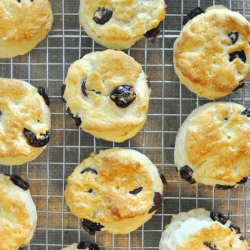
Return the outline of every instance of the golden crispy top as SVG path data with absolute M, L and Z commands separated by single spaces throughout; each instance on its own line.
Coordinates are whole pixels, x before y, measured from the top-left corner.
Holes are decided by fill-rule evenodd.
M 13 160 L 12 164 L 15 164 L 15 159 L 17 162 L 19 156 L 27 157 L 27 159 L 33 155 L 33 153 L 38 153 L 46 147 L 38 148 L 30 146 L 27 142 L 26 138 L 23 133 L 24 129 L 25 128 L 36 134 L 37 138 L 41 138 L 43 134 L 50 130 L 50 113 L 49 109 L 45 103 L 43 97 L 39 94 L 37 89 L 28 83 L 14 79 L 10 79 L 0 78 L 0 112 L 1 110 L 0 119 L 0 162 L 5 161 L 5 158 L 12 158 Z
M 250 48 L 249 44 L 250 28 L 249 22 L 239 13 L 231 11 L 225 8 L 216 7 L 208 9 L 204 14 L 198 15 L 187 23 L 183 28 L 174 46 L 174 62 L 176 74 L 179 76 L 181 82 L 187 86 L 190 90 L 200 96 L 209 99 L 216 99 L 228 95 L 250 75 Z
M 18 250 L 22 245 L 29 238 L 33 235 L 34 226 L 33 224 L 34 222 L 36 226 L 36 213 L 35 208 L 33 204 L 29 204 L 30 200 L 25 196 L 30 196 L 29 191 L 22 190 L 14 185 L 8 176 L 0 175 L 0 189 L 1 193 L 0 198 L 0 231 L 1 249 L 9 249 Z M 27 206 L 32 206 L 34 208 L 27 208 Z
M 193 176 L 195 180 L 211 179 L 221 181 L 225 183 L 238 182 L 249 175 L 250 175 L 250 160 L 249 156 L 250 152 L 250 117 L 241 114 L 241 112 L 246 109 L 241 105 L 223 102 L 207 104 L 197 112 L 188 125 L 184 125 L 183 129 L 186 129 L 185 148 L 188 161 L 187 165 L 190 163 L 194 172 Z
M 69 108 L 74 115 L 80 117 L 82 121 L 81 128 L 85 131 L 90 133 L 97 137 L 112 141 L 120 142 L 130 138 L 140 130 L 146 121 L 146 117 L 149 105 L 149 98 L 151 91 L 149 86 L 147 77 L 144 73 L 140 64 L 136 62 L 133 58 L 121 51 L 110 50 L 106 50 L 101 52 L 94 52 L 86 55 L 81 59 L 73 63 L 70 67 L 65 81 L 66 87 L 64 94 L 65 99 Z M 136 93 L 136 98 L 127 108 L 120 108 L 110 98 L 110 94 L 115 88 L 126 84 L 131 85 L 134 89 Z M 83 93 L 82 88 L 85 89 L 86 94 Z
M 234 230 L 232 232 L 229 227 L 224 226 L 218 222 L 216 222 L 209 227 L 205 227 L 201 229 L 197 232 L 189 236 L 189 238 L 178 247 L 178 250 L 185 250 L 189 249 L 196 250 L 206 250 L 210 249 L 227 250 L 247 250 L 248 248 L 248 244 L 245 240 L 243 241 L 239 239 L 239 237 Z
M 102 151 L 98 155 L 93 154 L 76 167 L 74 171 L 68 178 L 68 183 L 65 192 L 65 196 L 66 202 L 73 214 L 80 218 L 84 218 L 96 222 L 103 224 L 115 221 L 120 221 L 129 218 L 133 218 L 137 216 L 143 215 L 148 213 L 153 204 L 154 191 L 161 192 L 162 185 L 159 177 L 155 176 L 152 164 L 145 156 L 134 150 L 128 150 L 116 148 Z
M 84 8 L 84 15 L 85 21 L 89 26 L 92 31 L 100 38 L 104 39 L 108 41 L 116 40 L 120 40 L 124 41 L 129 40 L 132 38 L 139 37 L 143 36 L 147 31 L 157 27 L 161 21 L 165 18 L 166 10 L 166 6 L 163 0 L 146 1 L 140 0 L 124 0 L 120 1 L 110 0 L 98 0 L 94 1 L 90 0 L 80 0 L 83 4 Z M 112 11 L 112 16 L 110 20 L 103 25 L 97 24 L 93 19 L 95 13 L 99 8 L 103 8 Z

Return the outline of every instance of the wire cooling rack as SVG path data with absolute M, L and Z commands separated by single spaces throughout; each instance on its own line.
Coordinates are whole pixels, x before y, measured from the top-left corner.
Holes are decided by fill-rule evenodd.
M 26 80 L 35 86 L 42 86 L 46 88 L 51 100 L 52 126 L 50 143 L 45 151 L 35 160 L 21 166 L 0 166 L 2 172 L 16 174 L 29 181 L 32 195 L 38 211 L 38 222 L 36 231 L 32 241 L 26 249 L 39 250 L 59 250 L 64 247 L 80 240 L 89 240 L 97 243 L 101 249 L 132 249 L 136 250 L 149 249 L 157 249 L 164 226 L 169 222 L 173 214 L 199 207 L 221 212 L 230 217 L 233 222 L 240 227 L 245 238 L 250 244 L 250 186 L 249 182 L 237 188 L 226 191 L 218 190 L 208 186 L 197 184 L 192 185 L 180 180 L 175 169 L 173 157 L 175 138 L 181 124 L 192 110 L 208 101 L 196 97 L 181 84 L 174 72 L 172 58 L 174 41 L 180 32 L 183 15 L 199 5 L 202 9 L 215 4 L 222 4 L 231 9 L 240 12 L 249 20 L 250 16 L 250 0 L 198 1 L 191 0 L 187 1 L 182 0 L 168 1 L 168 11 L 159 36 L 155 40 L 143 39 L 138 42 L 130 49 L 125 51 L 139 62 L 150 79 L 152 90 L 147 121 L 143 129 L 133 138 L 123 143 L 113 143 L 98 139 L 76 128 L 70 117 L 65 112 L 65 107 L 61 99 L 61 86 L 64 82 L 68 68 L 73 62 L 87 53 L 105 49 L 91 40 L 80 27 L 78 19 L 78 0 L 52 0 L 54 19 L 53 28 L 47 37 L 34 49 L 28 54 L 10 59 L 0 59 L 0 72 L 2 77 Z M 103 232 L 97 232 L 95 236 L 89 236 L 82 228 L 79 220 L 69 212 L 64 200 L 63 194 L 66 184 L 66 180 L 75 167 L 79 163 L 91 153 L 116 146 L 135 149 L 148 156 L 158 168 L 160 173 L 165 174 L 169 184 L 164 188 L 164 197 L 162 205 L 151 220 L 137 230 L 127 235 L 114 235 Z M 245 86 L 222 100 L 233 101 L 250 107 L 250 85 L 247 79 Z

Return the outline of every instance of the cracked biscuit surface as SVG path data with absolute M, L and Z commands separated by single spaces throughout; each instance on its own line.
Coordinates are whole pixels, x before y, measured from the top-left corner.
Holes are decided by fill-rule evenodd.
M 84 131 L 89 133 L 98 138 L 110 141 L 122 142 L 136 135 L 142 128 L 147 118 L 147 113 L 149 105 L 149 99 L 151 90 L 148 78 L 142 69 L 141 65 L 128 55 L 121 51 L 109 50 L 98 52 L 93 52 L 86 55 L 72 64 L 69 69 L 65 82 L 65 88 L 63 98 L 65 99 L 67 108 L 71 116 L 75 121 L 76 125 L 81 127 Z
M 152 32 L 152 33 L 156 32 L 155 37 L 157 34 L 157 28 L 162 20 L 163 21 L 166 15 L 167 7 L 164 0 L 121 0 L 123 1 L 107 0 L 103 1 L 99 0 L 94 1 L 90 0 L 81 0 L 79 10 L 79 20 L 81 25 L 87 34 L 98 43 L 107 48 L 116 49 L 120 50 L 129 48 L 146 34 Z
M 250 152 L 250 110 L 239 104 L 228 102 L 211 102 L 197 108 L 189 115 L 180 128 L 177 135 L 175 144 L 174 157 L 175 164 L 181 177 L 192 183 L 198 182 L 203 184 L 215 186 L 221 189 L 236 187 L 240 184 L 246 182 L 250 173 L 250 160 L 249 156 Z
M 33 236 L 34 232 L 36 228 L 37 220 L 37 213 L 36 208 L 30 194 L 29 187 L 28 183 L 21 179 L 20 177 L 12 175 L 7 175 L 0 173 L 0 193 L 1 191 L 0 200 L 0 232 L 1 248 L 3 250 L 15 250 L 24 249 L 21 247 L 26 247 L 30 242 Z
M 91 234 L 95 234 L 95 231 L 106 231 L 116 234 L 126 234 L 138 228 L 152 217 L 161 204 L 161 197 L 163 189 L 163 184 L 156 167 L 146 156 L 132 149 L 112 148 L 114 149 L 101 150 L 98 154 L 92 154 L 75 168 L 72 174 L 68 177 L 66 189 L 64 194 L 66 202 L 72 214 L 83 220 L 82 224 L 85 230 Z
M 230 10 L 220 5 L 215 5 L 205 10 L 205 13 L 201 13 L 190 20 L 184 25 L 179 35 L 174 44 L 174 54 L 173 58 L 175 71 L 181 82 L 191 91 L 200 96 L 211 100 L 220 98 L 228 95 L 244 82 L 250 73 L 250 48 L 249 44 L 250 30 L 250 25 L 246 18 L 239 13 Z
M 15 79 L 0 78 L 0 158 L 0 164 L 7 165 L 19 165 L 33 160 L 42 153 L 49 141 L 50 135 L 50 129 L 51 123 L 50 118 L 51 114 L 48 106 L 49 100 L 43 88 L 36 88 L 27 82 Z
M 27 53 L 34 48 L 37 44 L 43 40 L 50 30 L 53 22 L 53 16 L 51 2 L 48 0 L 1 0 L 0 3 L 0 58 L 11 58 L 19 55 L 23 55 Z
M 162 235 L 159 246 L 159 250 L 184 250 L 188 249 L 199 250 L 248 250 L 248 244 L 241 235 L 240 228 L 233 224 L 230 220 L 219 213 L 214 216 L 214 214 L 202 208 L 197 208 L 199 209 L 194 209 L 187 212 L 181 212 L 178 214 L 174 215 L 170 223 L 166 226 L 165 230 Z

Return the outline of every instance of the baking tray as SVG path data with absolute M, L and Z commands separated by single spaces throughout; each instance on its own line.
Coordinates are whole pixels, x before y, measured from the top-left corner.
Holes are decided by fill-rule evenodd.
M 233 189 L 224 191 L 200 184 L 189 184 L 179 178 L 176 172 L 173 157 L 175 139 L 179 127 L 192 110 L 208 101 L 197 97 L 182 85 L 174 72 L 172 58 L 174 41 L 177 37 L 181 29 L 183 16 L 195 7 L 199 6 L 204 9 L 209 6 L 216 4 L 222 4 L 231 9 L 241 13 L 250 21 L 250 0 L 220 1 L 191 1 L 178 0 L 166 2 L 168 6 L 166 18 L 161 27 L 161 32 L 156 39 L 142 39 L 130 49 L 125 51 L 139 62 L 150 79 L 152 90 L 147 121 L 143 129 L 133 138 L 123 143 L 114 143 L 94 138 L 76 127 L 69 116 L 65 111 L 65 106 L 61 98 L 61 87 L 67 74 L 68 67 L 74 62 L 87 53 L 105 49 L 90 39 L 79 26 L 78 15 L 79 0 L 52 0 L 54 19 L 53 28 L 47 37 L 34 49 L 28 54 L 10 59 L 0 59 L 0 73 L 2 77 L 26 80 L 35 86 L 42 86 L 46 88 L 51 100 L 50 108 L 52 121 L 51 140 L 46 150 L 36 160 L 21 166 L 0 166 L 1 172 L 17 174 L 29 182 L 32 196 L 38 210 L 38 221 L 37 228 L 32 241 L 26 249 L 39 250 L 56 250 L 81 240 L 89 240 L 97 243 L 101 249 L 132 249 L 136 250 L 147 249 L 158 249 L 159 241 L 164 227 L 170 220 L 173 214 L 199 207 L 219 211 L 230 217 L 233 222 L 240 227 L 244 237 L 250 243 L 250 182 Z M 158 168 L 159 172 L 165 174 L 168 183 L 164 190 L 164 197 L 162 205 L 152 219 L 137 230 L 127 235 L 114 235 L 104 232 L 97 232 L 95 236 L 90 236 L 82 229 L 80 220 L 71 214 L 65 203 L 63 195 L 67 178 L 78 164 L 92 152 L 98 152 L 102 149 L 111 148 L 116 146 L 135 149 L 147 155 Z M 248 79 L 243 87 L 222 100 L 237 102 L 250 108 L 250 85 Z

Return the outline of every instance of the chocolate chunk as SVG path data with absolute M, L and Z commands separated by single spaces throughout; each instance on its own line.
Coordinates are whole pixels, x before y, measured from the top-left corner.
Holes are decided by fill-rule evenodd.
M 89 220 L 85 219 L 83 219 L 82 224 L 83 227 L 85 231 L 89 233 L 91 235 L 95 235 L 96 230 L 97 231 L 101 231 L 101 229 L 105 226 L 103 226 L 99 223 L 95 223 Z
M 160 23 L 157 27 L 147 31 L 144 35 L 146 38 L 155 38 L 159 35 L 160 31 L 160 27 L 159 29 Z
M 153 203 L 154 203 L 153 205 L 150 209 L 148 213 L 150 213 L 156 210 L 160 207 L 162 201 L 161 194 L 157 192 L 154 193 Z
M 37 139 L 36 135 L 31 131 L 25 128 L 24 128 L 23 132 L 27 140 L 27 142 L 30 146 L 37 147 L 42 147 L 48 144 L 50 137 L 50 132 L 47 131 L 46 134 L 41 134 L 39 135 L 43 137 L 43 139 Z
M 10 180 L 17 186 L 24 190 L 28 190 L 29 189 L 29 185 L 28 182 L 24 181 L 23 179 L 16 175 L 10 175 Z
M 210 212 L 210 217 L 213 221 L 217 221 L 224 225 L 225 225 L 228 220 L 228 218 L 226 217 L 221 213 Z
M 248 177 L 244 177 L 240 182 L 237 182 L 237 184 L 243 184 L 247 182 L 248 181 Z
M 65 88 L 66 90 L 66 86 L 64 83 L 61 87 L 61 94 L 62 100 L 65 104 L 66 102 L 66 101 L 63 96 L 64 96 Z
M 186 17 L 183 18 L 183 25 L 185 25 L 188 21 L 192 19 L 196 16 L 200 15 L 201 13 L 205 13 L 204 12 L 200 7 L 196 7 L 196 8 L 190 11 L 186 16 Z
M 242 50 L 240 51 L 236 51 L 229 54 L 229 60 L 231 63 L 234 59 L 239 58 L 245 63 L 246 63 L 246 55 L 244 51 Z
M 77 249 L 82 249 L 95 250 L 99 250 L 99 248 L 97 244 L 87 241 L 83 241 L 85 242 L 79 242 L 78 247 L 77 245 Z
M 188 166 L 186 165 L 180 169 L 180 174 L 181 178 L 192 184 L 196 183 L 196 182 L 192 177 L 193 170 Z
M 209 249 L 214 250 L 218 250 L 217 246 L 213 243 L 209 242 L 203 242 L 203 245 L 207 246 Z
M 50 101 L 48 96 L 46 92 L 44 87 L 38 87 L 38 93 L 43 97 L 44 101 L 48 107 L 50 105 Z
M 130 194 L 134 194 L 134 195 L 139 193 L 142 189 L 142 187 L 140 187 L 131 191 L 129 191 Z
M 218 189 L 222 190 L 226 190 L 234 188 L 234 186 L 227 185 L 223 185 L 217 184 L 214 186 Z
M 98 174 L 96 170 L 91 168 L 87 168 L 83 169 L 80 173 L 82 174 L 86 172 L 92 172 L 94 174 Z
M 103 25 L 110 20 L 113 14 L 114 13 L 110 10 L 103 8 L 98 8 L 98 9 L 94 14 L 93 20 L 98 24 Z
M 241 115 L 246 115 L 244 116 L 250 117 L 250 108 L 249 108 L 245 109 L 245 110 L 241 112 Z
M 167 185 L 167 181 L 164 175 L 162 174 L 160 174 L 160 178 L 161 178 L 163 184 L 166 185 Z
M 74 121 L 76 126 L 79 127 L 82 123 L 81 118 L 76 115 L 77 116 L 74 116 L 70 109 L 71 108 L 67 108 L 67 111 L 70 116 Z
M 136 94 L 133 87 L 130 85 L 121 85 L 111 91 L 110 95 L 110 99 L 115 102 L 116 105 L 121 108 L 125 108 L 129 106 L 135 99 L 136 98 Z
M 81 90 L 84 96 L 88 97 L 85 86 L 86 84 L 86 80 L 83 80 L 83 81 L 81 85 Z
M 239 35 L 239 33 L 237 32 L 231 32 L 227 34 L 229 35 L 228 36 L 230 39 L 232 44 L 235 44 L 237 42 Z

